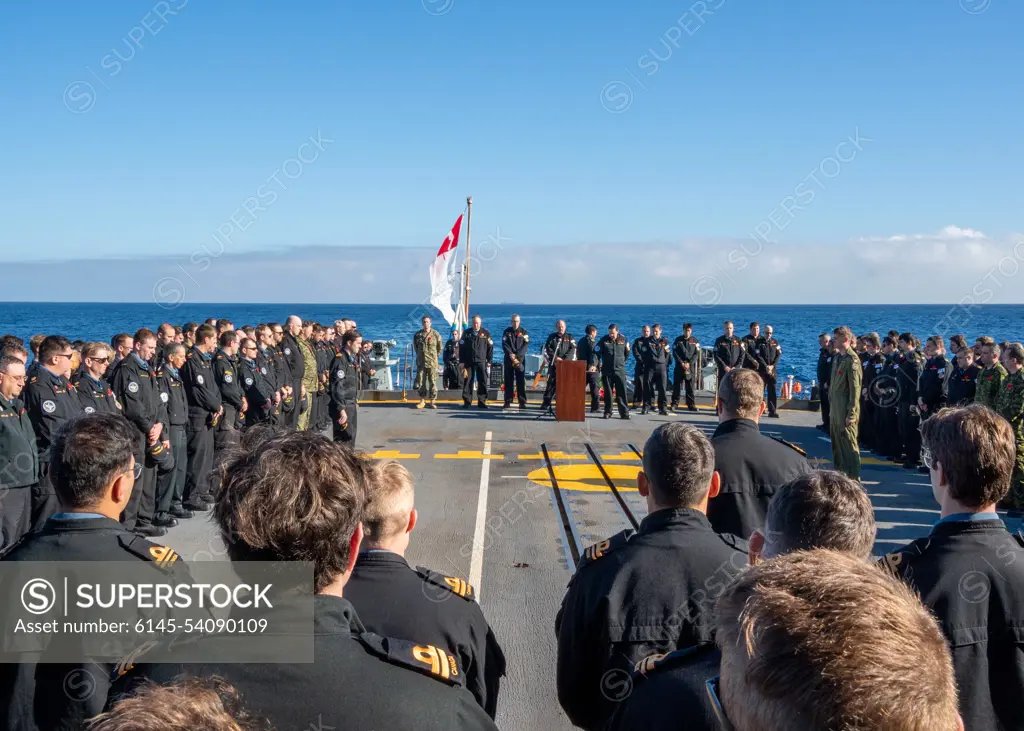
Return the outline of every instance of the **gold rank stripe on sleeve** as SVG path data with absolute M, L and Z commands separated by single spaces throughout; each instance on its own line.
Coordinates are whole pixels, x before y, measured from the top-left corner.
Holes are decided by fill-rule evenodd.
M 452 590 L 455 593 L 461 597 L 466 597 L 471 591 L 469 584 L 464 580 L 458 577 L 448 577 L 444 577 L 444 581 Z
M 450 656 L 443 650 L 431 645 L 425 646 L 415 645 L 412 650 L 413 659 L 429 667 L 431 674 L 448 679 L 459 675 L 458 667 L 454 656 Z
M 153 546 L 149 548 L 149 552 L 159 567 L 166 568 L 173 564 L 178 559 L 179 555 L 169 547 L 165 546 Z
M 592 561 L 601 558 L 610 546 L 610 541 L 606 540 L 585 549 L 585 555 L 588 561 Z

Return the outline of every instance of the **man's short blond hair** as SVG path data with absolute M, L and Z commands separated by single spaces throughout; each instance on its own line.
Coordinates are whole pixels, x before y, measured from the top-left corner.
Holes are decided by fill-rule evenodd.
M 372 465 L 370 469 L 368 499 L 363 519 L 365 541 L 369 544 L 377 544 L 404 532 L 408 524 L 410 514 L 414 506 L 414 484 L 410 472 L 396 460 L 380 460 Z
M 755 370 L 739 368 L 725 373 L 719 386 L 718 397 L 726 413 L 735 414 L 738 418 L 755 419 L 759 416 L 760 407 L 764 399 L 764 381 Z
M 955 731 L 958 727 L 957 692 L 949 649 L 937 622 L 908 587 L 873 565 L 848 554 L 819 550 L 789 554 L 751 567 L 724 592 L 717 604 L 718 622 L 716 640 L 722 651 L 720 697 L 726 713 L 737 731 L 815 731 L 819 729 L 872 729 L 882 731 Z

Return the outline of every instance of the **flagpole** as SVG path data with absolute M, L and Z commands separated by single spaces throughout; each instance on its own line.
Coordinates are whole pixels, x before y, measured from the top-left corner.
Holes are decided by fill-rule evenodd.
M 468 324 L 469 314 L 470 276 L 471 248 L 471 227 L 472 197 L 467 197 L 466 240 L 465 275 L 464 279 L 465 295 L 464 299 L 465 307 L 464 311 Z

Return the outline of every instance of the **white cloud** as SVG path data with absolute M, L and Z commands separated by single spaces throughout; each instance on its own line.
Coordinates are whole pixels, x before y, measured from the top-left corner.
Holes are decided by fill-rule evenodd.
M 853 240 L 860 242 L 873 242 L 898 243 L 912 241 L 952 241 L 977 240 L 988 240 L 987 236 L 982 232 L 969 228 L 963 228 L 953 225 L 947 225 L 935 233 L 915 234 L 898 234 L 886 237 L 872 236 L 858 238 Z
M 721 304 L 757 304 L 954 303 L 969 295 L 978 303 L 1015 303 L 1024 300 L 1024 235 L 988 236 L 970 228 L 948 226 L 937 233 L 857 238 L 843 242 L 761 243 L 752 239 L 688 239 L 677 242 L 629 242 L 559 246 L 505 244 L 472 263 L 472 300 L 478 303 L 517 301 L 537 303 L 708 304 L 706 292 L 716 293 Z M 186 302 L 247 302 L 255 300 L 317 304 L 341 298 L 347 302 L 419 302 L 428 296 L 427 269 L 434 250 L 402 248 L 323 246 L 230 254 L 194 266 L 187 258 L 118 259 L 5 264 L 5 299 L 19 301 L 50 299 L 58 291 L 66 302 L 97 300 L 96 281 L 117 281 L 119 287 L 101 290 L 103 300 L 117 296 L 123 301 L 152 301 L 163 293 L 181 293 Z

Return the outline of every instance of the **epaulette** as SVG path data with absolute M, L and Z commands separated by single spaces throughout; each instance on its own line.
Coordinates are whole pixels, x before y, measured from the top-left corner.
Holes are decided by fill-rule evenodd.
M 772 439 L 794 450 L 806 458 L 807 453 L 799 447 L 794 444 L 787 441 L 779 437 L 767 435 Z
M 461 687 L 463 683 L 462 674 L 455 656 L 445 649 L 431 645 L 418 645 L 412 642 L 382 636 L 367 632 L 353 635 L 365 647 L 374 654 L 390 663 L 407 668 L 454 686 Z
M 1024 529 L 1019 528 L 1016 532 L 1012 534 L 1017 543 L 1024 549 Z
M 178 560 L 179 555 L 169 547 L 156 544 L 140 536 L 133 536 L 119 535 L 118 540 L 124 549 L 144 560 L 155 562 L 158 568 L 167 573 L 172 573 L 173 564 Z
M 458 577 L 453 577 L 447 576 L 420 566 L 415 567 L 416 573 L 426 581 L 439 587 L 445 588 L 457 595 L 469 601 L 475 601 L 475 594 L 471 585 L 466 581 Z
M 737 550 L 746 553 L 749 546 L 748 541 L 734 534 L 724 533 L 715 533 L 724 543 Z
M 902 575 L 903 571 L 902 565 L 906 556 L 922 556 L 928 548 L 931 540 L 927 537 L 923 537 L 916 540 L 897 551 L 886 555 L 877 561 L 881 567 L 887 569 L 890 573 L 898 578 Z
M 133 669 L 136 661 L 150 650 L 157 646 L 158 642 L 151 640 L 145 642 L 120 659 L 111 671 L 110 680 L 112 683 Z
M 635 533 L 634 529 L 626 529 L 599 543 L 590 546 L 586 548 L 580 558 L 577 570 L 597 560 L 626 545 Z
M 645 678 L 656 672 L 672 668 L 690 662 L 695 658 L 703 654 L 713 651 L 717 646 L 712 642 L 706 642 L 694 646 L 667 653 L 650 655 L 637 662 L 634 667 L 634 679 Z

